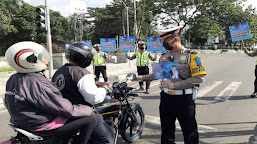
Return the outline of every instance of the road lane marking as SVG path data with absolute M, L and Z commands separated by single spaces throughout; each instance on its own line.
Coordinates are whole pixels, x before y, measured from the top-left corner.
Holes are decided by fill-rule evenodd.
M 157 124 L 155 125 L 160 125 L 160 117 L 156 116 L 145 115 L 145 120 L 150 123 Z M 206 133 L 202 130 L 204 129 L 209 130 L 219 130 L 217 129 L 209 126 L 203 125 L 198 125 L 198 129 L 202 129 L 197 131 L 200 133 Z M 176 121 L 175 125 L 176 123 L 176 128 L 180 130 L 181 130 L 181 128 L 178 121 L 176 119 Z
M 158 85 L 160 85 L 160 82 L 158 80 L 157 82 L 151 83 L 150 86 L 151 87 Z
M 150 84 L 150 87 L 160 84 L 159 80 L 158 82 L 154 82 Z M 130 85 L 130 87 L 139 88 L 139 84 L 138 83 L 136 84 Z M 145 83 L 144 82 L 144 84 L 145 84 Z
M 156 91 L 151 93 L 160 93 L 162 91 L 160 90 Z
M 214 98 L 215 100 L 222 101 L 227 101 L 233 94 L 236 90 L 242 83 L 243 82 L 233 82 L 223 90 L 219 95 Z
M 224 81 L 214 81 L 214 83 L 209 86 L 207 86 L 203 88 L 200 87 L 199 91 L 197 95 L 197 98 L 199 98 L 203 96 L 219 85 Z

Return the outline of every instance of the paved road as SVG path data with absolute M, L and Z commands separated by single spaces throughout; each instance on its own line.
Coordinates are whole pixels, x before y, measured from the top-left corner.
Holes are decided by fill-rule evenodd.
M 251 143 L 249 144 L 257 143 L 257 125 L 256 127 L 257 119 L 257 98 L 249 98 L 249 96 L 253 91 L 255 58 L 248 57 L 244 54 L 227 54 L 201 54 L 203 60 L 208 74 L 200 88 L 198 101 L 196 99 L 197 109 L 196 119 L 197 118 L 201 144 L 244 144 Z M 142 92 L 138 92 L 140 96 L 133 101 L 139 102 L 143 108 L 146 116 L 146 125 L 142 137 L 136 144 L 156 144 L 160 143 L 160 128 L 158 107 L 159 105 L 159 82 L 154 80 L 151 84 L 151 93 L 147 95 Z M 6 125 L 8 124 L 8 115 L 5 111 L 0 114 L 0 142 L 14 134 Z M 179 124 L 177 124 L 176 141 L 177 144 L 183 144 L 183 138 Z M 137 82 L 130 82 L 129 85 L 134 87 L 138 87 Z M 119 143 L 125 143 L 120 140 Z

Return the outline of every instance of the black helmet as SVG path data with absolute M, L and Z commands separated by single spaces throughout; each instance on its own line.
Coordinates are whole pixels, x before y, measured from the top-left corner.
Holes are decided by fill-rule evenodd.
M 91 64 L 91 61 L 96 53 L 94 49 L 89 45 L 85 43 L 81 42 L 75 42 L 77 43 L 72 43 L 68 48 L 66 53 L 66 57 L 67 59 L 72 61 L 78 64 L 80 67 L 85 68 Z

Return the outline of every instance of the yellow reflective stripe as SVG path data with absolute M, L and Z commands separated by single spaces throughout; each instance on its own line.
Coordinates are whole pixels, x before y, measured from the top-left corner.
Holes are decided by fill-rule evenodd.
M 99 54 L 98 52 L 97 57 L 94 61 L 94 65 L 101 65 L 105 63 L 105 62 L 104 58 L 100 56 L 100 52 Z
M 136 54 L 137 58 L 137 66 L 145 66 L 149 64 L 150 64 L 150 60 L 148 55 L 148 51 L 147 53 L 146 51 L 141 54 L 138 50 Z
M 121 111 L 119 110 L 110 112 L 104 113 L 100 114 L 103 115 L 114 113 Z

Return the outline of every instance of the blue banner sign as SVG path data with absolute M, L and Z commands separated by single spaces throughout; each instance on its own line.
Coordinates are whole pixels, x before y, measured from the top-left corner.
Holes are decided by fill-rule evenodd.
M 83 40 L 85 41 L 81 41 L 83 42 L 91 46 L 92 46 L 91 40 Z
M 114 38 L 100 38 L 101 50 L 102 51 L 116 51 L 116 39 Z
M 160 40 L 160 37 L 147 37 L 147 51 L 150 52 L 163 52 L 165 51 L 165 47 L 164 49 L 163 45 Z
M 122 51 L 134 51 L 135 47 L 135 38 L 134 36 L 130 36 L 124 37 L 125 36 L 120 36 L 119 39 L 119 50 Z
M 241 40 L 250 39 L 251 37 L 249 29 L 248 24 L 246 21 L 245 23 L 243 23 L 235 25 L 229 27 L 232 40 L 232 42 L 240 41 Z

